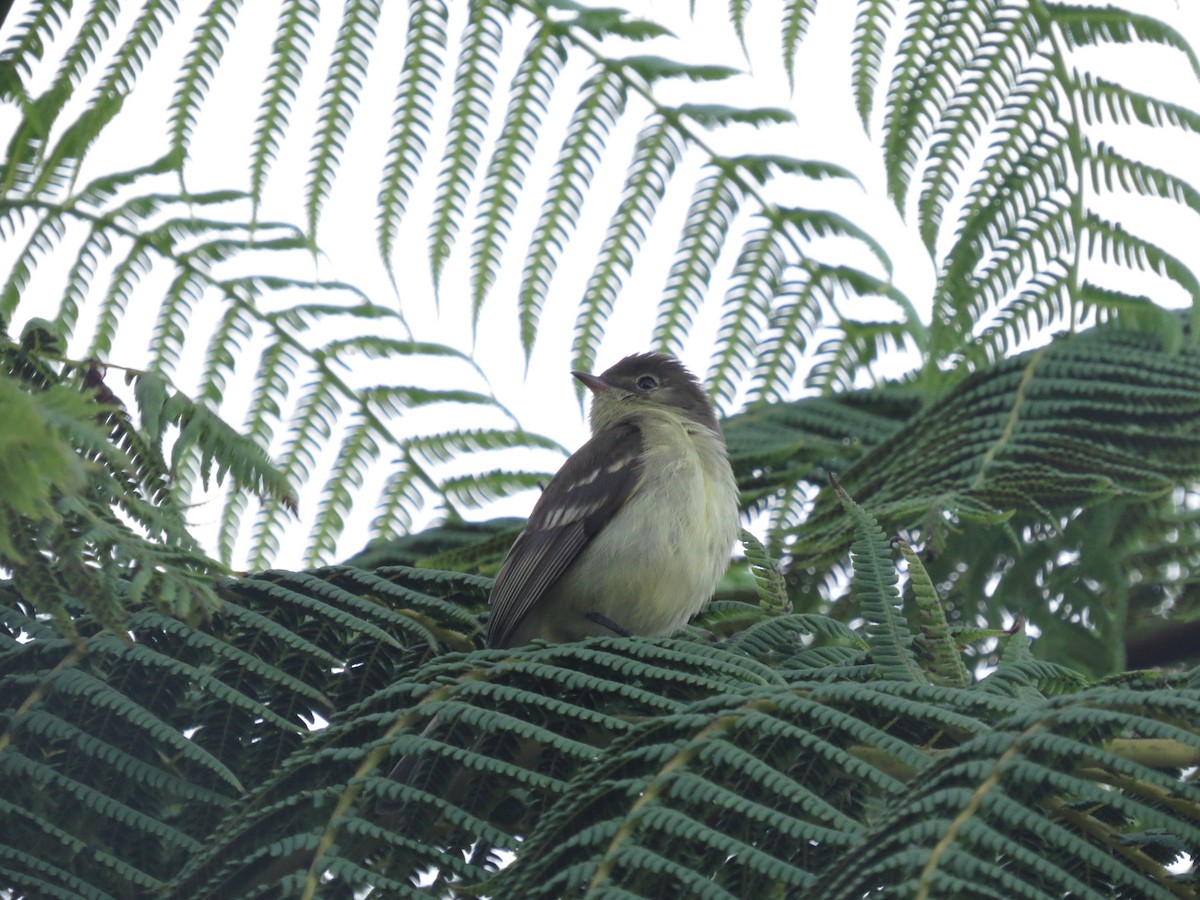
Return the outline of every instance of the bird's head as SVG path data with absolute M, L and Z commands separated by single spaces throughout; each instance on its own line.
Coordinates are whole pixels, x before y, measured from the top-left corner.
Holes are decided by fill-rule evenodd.
M 598 376 L 577 371 L 571 373 L 593 393 L 590 420 L 593 433 L 598 432 L 623 416 L 640 410 L 655 409 L 681 414 L 720 435 L 720 430 L 715 411 L 698 379 L 673 356 L 655 353 L 644 353 L 627 356 Z

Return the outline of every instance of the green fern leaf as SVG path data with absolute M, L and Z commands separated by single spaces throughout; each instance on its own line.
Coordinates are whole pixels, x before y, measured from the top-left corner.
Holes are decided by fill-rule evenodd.
M 472 0 L 467 24 L 463 35 L 454 88 L 454 107 L 450 115 L 449 128 L 437 190 L 433 219 L 430 226 L 430 257 L 435 290 L 440 281 L 441 273 L 458 231 L 470 186 L 475 174 L 494 85 L 493 77 L 502 39 L 501 13 L 480 0 Z
M 498 499 L 545 485 L 554 474 L 545 472 L 514 472 L 498 470 L 475 473 L 469 476 L 450 478 L 442 482 L 441 491 L 448 501 L 470 508 L 481 508 Z
M 198 395 L 199 399 L 212 405 L 218 405 L 225 395 L 228 379 L 233 374 L 239 354 L 246 345 L 252 334 L 252 315 L 248 303 L 231 303 L 226 309 L 219 324 L 214 330 L 208 346 Z M 252 437 L 262 440 L 262 433 L 251 433 Z
M 170 156 L 178 160 L 181 168 L 195 127 L 200 108 L 207 96 L 211 80 L 217 71 L 225 52 L 240 4 L 239 0 L 217 0 L 206 5 L 177 78 L 175 91 L 170 104 Z
M 930 2 L 921 2 L 908 9 L 898 51 L 898 58 L 888 91 L 884 123 L 884 156 L 886 161 L 888 191 L 899 210 L 903 211 L 908 187 L 919 163 L 919 156 L 926 134 L 922 116 L 926 105 L 943 108 L 948 97 L 948 83 L 954 72 L 948 50 L 954 45 L 954 32 L 968 17 L 966 7 L 957 7 L 950 12 Z M 860 25 L 865 28 L 879 20 L 874 16 L 860 19 Z M 873 47 L 863 47 L 867 53 L 879 52 Z M 873 83 L 875 72 L 863 75 Z M 873 35 L 864 32 L 864 40 Z M 864 107 L 860 98 L 860 114 Z
M 614 306 L 623 280 L 631 270 L 633 255 L 642 244 L 682 153 L 669 122 L 660 118 L 651 121 L 640 133 L 622 193 L 622 198 L 609 224 L 599 258 L 590 278 L 577 320 L 572 349 L 572 362 L 581 370 L 590 371 L 595 361 L 595 356 L 605 325 Z
M 915 608 L 920 621 L 922 641 L 917 644 L 918 651 L 925 659 L 923 667 L 934 683 L 955 687 L 967 687 L 972 681 L 951 633 L 941 599 L 920 557 L 907 542 L 898 539 L 895 543 L 908 565 L 910 587 Z
M 1111 192 L 1121 190 L 1139 195 L 1165 198 L 1186 206 L 1200 213 L 1200 190 L 1182 179 L 1148 163 L 1128 157 L 1101 141 L 1086 155 L 1092 184 Z
M 886 322 L 864 322 L 844 318 L 837 328 L 842 334 L 822 342 L 817 348 L 814 361 L 806 379 L 806 385 L 817 389 L 826 394 L 859 386 L 857 380 L 875 361 L 889 353 L 898 353 L 904 350 L 910 338 L 910 332 L 904 323 Z
M 1171 278 L 1186 289 L 1192 295 L 1194 307 L 1200 308 L 1200 280 L 1192 270 L 1176 257 L 1156 245 L 1135 236 L 1118 223 L 1105 220 L 1095 214 L 1090 214 L 1083 222 L 1084 230 L 1083 239 L 1087 248 L 1096 251 L 1103 261 L 1115 261 L 1127 268 L 1158 272 Z
M 737 393 L 736 374 L 751 369 L 751 361 L 760 358 L 762 332 L 768 322 L 772 302 L 779 292 L 787 259 L 780 240 L 780 228 L 777 222 L 768 221 L 765 227 L 751 231 L 736 261 L 724 302 L 724 309 L 716 346 L 705 382 L 711 394 L 728 407 L 732 407 Z
M 717 251 L 722 245 L 742 200 L 741 190 L 727 168 L 718 166 L 701 179 L 693 195 L 684 228 L 658 309 L 652 340 L 654 346 L 662 352 L 677 352 L 708 287 L 717 258 Z
M 67 282 L 56 319 L 63 335 L 69 335 L 74 333 L 82 309 L 85 305 L 101 258 L 112 252 L 111 237 L 102 229 L 94 228 L 80 245 L 76 258 L 67 275 Z M 0 298 L 7 296 L 7 286 L 4 294 L 0 294 Z M 18 271 L 14 266 L 13 276 Z
M 816 0 L 789 0 L 784 9 L 781 31 L 782 53 L 790 90 L 795 93 L 795 63 L 799 48 L 807 32 L 816 8 Z
M 888 541 L 878 523 L 850 497 L 831 476 L 831 484 L 842 506 L 854 522 L 855 540 L 851 548 L 851 557 L 854 574 L 854 592 L 867 623 L 867 637 L 872 657 L 886 679 L 927 684 L 928 679 L 917 663 L 907 622 L 898 608 L 899 594 L 896 586 L 898 578 Z
M 681 104 L 675 108 L 675 113 L 679 116 L 692 120 L 702 127 L 709 128 L 732 124 L 745 124 L 755 126 L 789 123 L 795 120 L 790 110 L 763 107 L 747 108 L 736 107 L 719 104 Z
M 567 58 L 555 32 L 546 26 L 537 29 L 525 51 L 511 88 L 512 95 L 502 130 L 488 167 L 481 193 L 472 250 L 472 326 L 476 326 L 485 296 L 493 283 L 507 236 L 508 225 L 517 202 L 517 195 L 534 152 L 537 132 L 546 113 L 553 87 Z M 531 336 L 523 340 L 527 356 L 531 349 Z
M 310 0 L 286 0 L 280 12 L 252 147 L 251 160 L 251 193 L 256 209 L 261 202 L 268 173 L 288 124 L 291 110 L 319 15 L 318 5 Z
M 1200 59 L 1186 38 L 1160 19 L 1113 7 L 1078 6 L 1048 1 L 1044 7 L 1046 16 L 1059 28 L 1070 47 L 1086 46 L 1101 43 L 1129 43 L 1134 41 L 1161 44 L 1179 51 L 1185 55 L 1195 75 L 1200 79 Z
M 687 63 L 659 56 L 631 56 L 620 59 L 620 67 L 634 71 L 650 86 L 662 79 L 683 78 L 695 83 L 725 80 L 738 74 L 738 70 L 724 66 Z
M 447 45 L 446 24 L 448 11 L 444 2 L 414 0 L 410 4 L 406 40 L 406 53 L 393 111 L 382 185 L 378 197 L 378 238 L 380 255 L 394 283 L 392 260 L 397 229 L 407 206 L 408 194 L 415 180 L 425 149 L 425 141 L 430 131 L 432 97 L 440 79 L 443 62 L 442 53 Z
M 791 613 L 791 605 L 781 569 L 758 539 L 747 530 L 742 529 L 738 537 L 744 549 L 754 577 L 760 605 L 765 610 L 779 614 Z
M 330 192 L 358 101 L 358 94 L 366 79 L 367 64 L 374 46 L 375 28 L 382 10 L 380 0 L 353 0 L 344 6 L 318 114 L 318 124 L 313 138 L 305 199 L 308 239 L 315 243 L 320 211 Z
M 731 0 L 729 7 L 729 19 L 733 26 L 744 56 L 748 56 L 745 33 L 745 25 L 750 6 L 749 0 Z
M 793 228 L 806 240 L 836 236 L 850 237 L 864 243 L 879 262 L 887 276 L 891 277 L 892 263 L 883 245 L 873 236 L 842 215 L 833 212 L 792 207 L 779 207 L 779 213 L 784 222 Z
M 1089 122 L 1100 121 L 1100 112 L 1105 112 L 1112 120 L 1123 123 L 1136 122 L 1157 127 L 1167 124 L 1192 133 L 1200 133 L 1200 112 L 1178 104 L 1170 103 L 1134 90 L 1090 73 L 1085 73 L 1080 80 L 1079 87 L 1084 118 Z
M 381 447 L 374 437 L 370 421 L 360 413 L 352 420 L 342 441 L 329 478 L 323 489 L 308 555 L 311 564 L 318 564 L 320 560 L 330 558 L 337 549 L 337 539 L 345 527 L 345 515 L 353 506 L 355 490 L 361 487 L 366 469 L 380 457 Z
M 44 49 L 52 42 L 56 32 L 70 15 L 70 3 L 65 0 L 53 0 L 27 9 L 20 20 L 14 24 L 12 20 L 8 20 L 12 28 L 4 54 L 0 61 L 0 71 L 5 72 L 0 78 L 0 83 L 15 96 L 18 92 L 15 87 L 23 79 L 31 75 L 30 63 L 44 59 Z
M 57 213 L 49 213 L 41 218 L 31 234 L 24 248 L 15 262 L 0 294 L 0 320 L 7 322 L 11 321 L 14 313 L 24 294 L 39 258 L 49 255 L 65 236 L 65 218 Z
M 521 338 L 527 359 L 532 350 L 543 305 L 561 252 L 579 216 L 585 195 L 600 157 L 600 150 L 612 128 L 624 113 L 627 94 L 623 83 L 612 68 L 605 67 L 586 81 L 553 171 L 540 217 L 531 239 L 517 302 L 521 324 Z
M 139 239 L 134 242 L 128 253 L 115 267 L 108 289 L 99 306 L 97 321 L 87 356 L 106 359 L 110 354 L 115 336 L 131 294 L 143 276 L 147 274 L 152 265 L 150 248 L 144 239 Z
M 870 118 L 887 36 L 893 24 L 896 9 L 886 0 L 859 4 L 851 42 L 852 60 L 852 79 L 856 107 L 864 128 L 870 128 Z
M 112 102 L 118 110 L 120 103 L 133 89 L 142 66 L 155 50 L 159 39 L 172 23 L 178 7 L 172 0 L 155 0 L 142 6 L 135 20 L 126 28 L 123 42 L 113 55 L 105 71 L 103 78 L 95 90 L 93 102 L 100 108 Z
M 974 21 L 971 13 L 962 17 L 956 52 L 968 64 L 952 94 L 940 106 L 944 111 L 932 132 L 929 165 L 923 175 L 918 210 L 921 235 L 931 253 L 935 251 L 935 244 L 943 216 L 970 165 L 972 153 L 989 128 L 1005 98 L 1012 94 L 1022 75 L 1019 61 L 1030 58 L 1036 48 L 1036 35 L 1016 8 L 1018 3 L 996 6 L 987 18 Z
M 814 364 L 809 352 L 809 342 L 821 324 L 826 304 L 831 304 L 839 291 L 851 297 L 879 296 L 898 301 L 906 311 L 905 325 L 908 336 L 920 348 L 928 343 L 920 319 L 894 287 L 866 273 L 845 267 L 829 267 L 806 261 L 795 270 L 796 277 L 787 279 L 778 288 L 766 329 L 759 344 L 749 390 L 750 401 L 757 403 L 767 400 L 778 402 L 788 399 L 792 394 L 800 367 Z

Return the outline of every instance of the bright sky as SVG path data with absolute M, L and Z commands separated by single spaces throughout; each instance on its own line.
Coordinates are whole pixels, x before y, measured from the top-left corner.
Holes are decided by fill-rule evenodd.
M 351 375 L 364 386 L 384 382 L 490 389 L 524 426 L 574 449 L 586 438 L 586 426 L 568 373 L 574 316 L 622 184 L 641 116 L 627 116 L 611 137 L 580 221 L 563 256 L 542 319 L 540 335 L 526 371 L 513 310 L 529 236 L 540 211 L 547 179 L 586 68 L 569 65 L 560 77 L 542 133 L 554 136 L 539 146 L 513 219 L 508 252 L 475 331 L 471 327 L 470 249 L 480 177 L 435 301 L 429 272 L 427 225 L 440 162 L 453 71 L 445 73 L 427 158 L 397 245 L 412 249 L 396 257 L 398 297 L 380 263 L 375 232 L 375 203 L 401 53 L 388 51 L 403 33 L 405 4 L 387 3 L 339 179 L 327 204 L 319 237 L 326 254 L 315 270 L 311 258 L 296 253 L 294 276 L 352 281 L 380 305 L 400 305 L 415 338 L 445 343 L 474 354 L 487 383 L 462 363 L 373 364 L 365 360 Z M 794 95 L 789 92 L 779 48 L 779 3 L 755 2 L 748 23 L 749 64 L 726 21 L 726 3 L 698 2 L 694 21 L 684 0 L 650 0 L 631 4 L 634 13 L 661 21 L 679 36 L 624 50 L 732 66 L 746 72 L 722 85 L 668 85 L 658 92 L 661 99 L 788 107 L 796 114 L 796 124 L 757 130 L 737 129 L 711 137 L 720 151 L 784 152 L 803 158 L 835 162 L 853 171 L 862 182 L 802 182 L 786 202 L 837 210 L 883 239 L 895 267 L 893 280 L 925 315 L 935 276 L 927 254 L 886 195 L 876 141 L 863 132 L 851 100 L 848 57 L 854 4 L 822 3 L 801 51 Z M 270 34 L 275 26 L 279 3 L 245 4 L 192 142 L 191 190 L 248 186 L 250 149 Z M 648 347 L 654 315 L 699 169 L 698 153 L 683 161 L 653 227 L 650 240 L 624 290 L 600 351 L 599 367 Z M 131 145 L 128 130 L 112 131 L 93 150 L 90 174 L 150 161 L 165 146 L 162 125 L 180 60 L 202 4 L 184 4 L 175 28 L 167 32 L 121 115 L 139 136 Z M 261 219 L 304 223 L 303 188 L 316 109 L 342 3 L 325 3 L 293 118 L 269 181 Z M 1145 63 L 1121 80 L 1200 109 L 1200 86 L 1181 54 L 1153 48 L 1124 58 Z M 682 359 L 699 374 L 706 372 L 728 275 L 740 242 L 732 239 Z M 111 359 L 136 366 L 145 360 L 145 323 L 166 284 L 149 277 L 130 305 L 130 314 Z M 1165 137 L 1146 128 L 1142 148 L 1154 161 L 1200 186 L 1200 141 L 1193 135 Z M 1197 217 L 1183 214 L 1157 222 L 1163 245 L 1197 269 Z M 464 423 L 462 407 L 442 407 L 405 416 L 404 427 L 433 431 L 507 424 L 497 415 Z M 1193 1 L 1140 3 L 1145 13 L 1163 15 L 1200 48 L 1200 18 Z M 60 294 L 52 276 L 42 271 L 19 310 L 16 331 L 25 317 L 54 315 Z M 374 492 L 387 473 L 383 466 L 363 486 L 364 507 L 338 549 L 343 557 L 364 544 Z M 516 40 L 500 64 L 488 139 L 497 134 L 507 102 L 506 91 L 523 41 Z M 199 365 L 218 303 L 197 309 L 194 341 L 186 347 L 187 366 Z M 288 533 L 278 565 L 299 566 L 304 544 L 304 527 Z M 554 470 L 562 457 L 547 453 L 487 465 Z M 525 514 L 536 498 L 530 492 L 477 514 Z M 0 34 L 0 47 L 30 3 L 18 0 Z M 195 510 L 201 534 L 220 514 L 214 503 Z M 890 303 L 848 313 L 870 319 L 894 317 Z M 460 32 L 464 4 L 453 4 L 452 43 Z M 0 138 L 7 139 L 14 117 L 0 108 Z M 0 271 L 7 272 L 15 242 L 0 248 Z M 224 414 L 238 424 L 244 409 L 234 402 Z M 75 348 L 85 347 L 91 335 L 83 327 Z M 301 500 L 310 510 L 316 501 L 310 490 Z M 43 88 L 55 69 L 38 72 Z M 457 469 L 467 472 L 479 464 L 470 459 Z M 894 360 L 895 371 L 903 371 L 911 361 Z M 1167 302 L 1187 302 L 1178 291 Z M 437 515 L 431 508 L 417 527 Z M 863 251 L 858 264 L 873 265 Z

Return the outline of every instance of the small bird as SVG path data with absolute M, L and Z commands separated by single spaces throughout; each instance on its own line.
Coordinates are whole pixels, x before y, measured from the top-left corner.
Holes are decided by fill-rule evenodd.
M 674 357 L 653 352 L 627 356 L 600 375 L 572 372 L 593 394 L 589 420 L 593 437 L 568 459 L 543 492 L 495 580 L 489 601 L 491 610 L 486 639 L 491 648 L 523 646 L 538 638 L 557 643 L 603 634 L 661 636 L 680 628 L 708 602 L 726 569 L 738 530 L 738 493 L 716 412 L 698 380 Z
M 708 602 L 726 569 L 739 527 L 738 492 L 715 411 L 697 379 L 674 357 L 646 352 L 626 357 L 599 376 L 572 372 L 593 393 L 590 415 L 592 438 L 567 460 L 543 492 L 495 580 L 489 601 L 491 610 L 486 639 L 492 648 L 521 647 L 537 639 L 563 643 L 595 635 L 663 636 L 680 628 Z M 397 764 L 388 778 L 405 785 L 419 778 L 421 759 L 408 755 Z M 380 798 L 375 808 L 383 820 L 396 820 L 404 805 Z M 427 739 L 446 726 L 437 715 L 422 732 Z

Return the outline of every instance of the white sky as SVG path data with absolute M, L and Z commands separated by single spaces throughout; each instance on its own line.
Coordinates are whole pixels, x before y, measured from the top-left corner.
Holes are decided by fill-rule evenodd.
M 339 179 L 325 209 L 319 240 L 326 254 L 315 269 L 311 258 L 297 252 L 292 276 L 350 280 L 381 305 L 400 304 L 415 337 L 472 352 L 496 396 L 528 430 L 548 435 L 573 450 L 588 433 L 568 374 L 574 316 L 622 184 L 641 116 L 628 115 L 610 139 L 591 194 L 555 277 L 527 373 L 512 312 L 531 231 L 545 195 L 544 187 L 586 68 L 572 64 L 562 72 L 542 132 L 553 137 L 539 146 L 517 209 L 503 265 L 473 335 L 470 325 L 469 264 L 474 207 L 483 179 L 477 181 L 436 301 L 429 276 L 427 225 L 440 162 L 453 70 L 445 72 L 426 158 L 398 243 L 412 249 L 410 260 L 397 259 L 398 299 L 379 260 L 375 232 L 375 202 L 399 65 L 405 3 L 383 3 L 384 17 Z M 691 21 L 686 0 L 652 0 L 631 4 L 633 12 L 665 23 L 679 36 L 624 50 L 727 65 L 748 71 L 723 85 L 664 85 L 659 98 L 789 107 L 798 116 L 796 124 L 759 130 L 735 129 L 711 138 L 719 150 L 770 152 L 839 163 L 863 182 L 802 182 L 787 202 L 839 211 L 884 241 L 895 268 L 892 279 L 926 316 L 935 275 L 924 247 L 887 198 L 876 140 L 863 133 L 851 99 L 848 62 L 853 4 L 822 3 L 798 58 L 797 91 L 790 95 L 779 51 L 779 3 L 759 0 L 750 12 L 748 64 L 726 22 L 726 4 L 701 0 Z M 280 4 L 261 1 L 244 5 L 191 146 L 188 187 L 192 190 L 248 186 L 250 149 L 269 40 Z M 699 153 L 682 162 L 601 346 L 599 368 L 649 346 L 654 314 L 699 168 Z M 166 34 L 121 115 L 136 132 L 111 129 L 94 149 L 85 176 L 149 161 L 165 146 L 162 125 L 178 65 L 202 4 L 184 4 L 176 26 Z M 326 3 L 292 121 L 268 183 L 261 219 L 304 223 L 303 189 L 316 110 L 341 3 Z M 1159 48 L 1125 50 L 1121 59 L 1133 64 L 1120 80 L 1200 110 L 1200 85 L 1181 54 Z M 371 364 L 365 361 L 350 376 L 363 385 L 385 382 L 486 389 L 483 381 L 462 364 Z M 1156 239 L 1199 272 L 1200 224 L 1191 212 L 1165 214 L 1165 204 L 1141 202 L 1109 213 L 1109 218 L 1148 214 Z M 1122 145 L 1200 186 L 1200 138 L 1147 130 Z M 732 239 L 682 359 L 700 375 L 707 369 L 725 284 L 740 242 Z M 146 322 L 165 286 L 165 277 L 145 279 L 110 359 L 135 366 L 145 361 Z M 434 431 L 507 424 L 498 416 L 463 422 L 475 412 L 454 406 L 407 415 L 402 427 Z M 31 315 L 53 317 L 61 293 L 48 264 L 32 284 L 13 330 Z M 1138 4 L 1145 13 L 1163 15 L 1200 48 L 1200 17 L 1195 0 Z M 388 468 L 380 465 L 364 485 L 362 510 L 339 546 L 339 559 L 363 546 L 375 493 Z M 222 310 L 215 301 L 199 307 L 178 384 L 188 389 L 186 371 L 201 361 L 210 323 Z M 507 88 L 523 41 L 515 40 L 500 65 L 488 139 L 496 135 L 507 104 Z M 300 566 L 306 528 L 290 530 L 277 565 Z M 554 470 L 561 457 L 547 453 L 489 465 Z M 536 498 L 529 492 L 476 515 L 525 514 Z M 198 507 L 194 518 L 202 535 L 220 513 L 212 503 Z M 865 319 L 892 318 L 896 311 L 885 304 L 869 310 L 843 310 Z M 18 0 L 0 35 L 0 47 L 29 4 Z M 464 4 L 452 2 L 451 46 L 460 34 Z M 0 108 L 0 137 L 6 140 L 14 120 L 10 110 Z M 0 271 L 6 272 L 18 240 L 0 247 Z M 223 414 L 239 425 L 245 408 L 235 399 Z M 1162 297 L 1173 306 L 1188 302 L 1180 290 L 1169 287 Z M 72 350 L 81 353 L 91 336 L 83 326 Z M 883 274 L 862 251 L 856 263 Z M 301 501 L 310 511 L 317 502 L 309 490 Z M 430 508 L 416 525 L 428 524 L 438 512 Z M 894 371 L 905 370 L 912 360 L 894 360 Z M 468 458 L 457 470 L 468 471 L 480 464 Z M 42 87 L 54 68 L 44 68 Z

